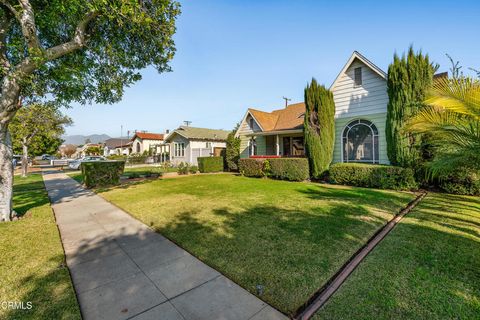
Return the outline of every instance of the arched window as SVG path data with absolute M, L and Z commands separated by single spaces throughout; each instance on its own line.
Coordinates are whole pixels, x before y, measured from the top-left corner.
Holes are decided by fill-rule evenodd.
M 137 142 L 136 147 L 136 153 L 140 153 L 142 151 L 140 150 L 141 148 L 140 142 Z
M 343 162 L 379 163 L 378 131 L 375 125 L 371 121 L 359 119 L 351 122 L 344 128 L 342 139 Z

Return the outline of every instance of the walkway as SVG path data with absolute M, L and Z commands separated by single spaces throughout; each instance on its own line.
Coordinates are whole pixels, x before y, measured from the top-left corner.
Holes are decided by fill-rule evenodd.
M 75 181 L 59 171 L 44 171 L 44 179 L 60 231 L 68 266 L 70 270 L 82 313 L 84 319 L 163 319 L 167 320 L 190 319 L 200 320 L 205 319 L 255 319 L 287 319 L 285 316 L 162 236 L 156 233 L 140 222 L 94 193 L 83 188 Z

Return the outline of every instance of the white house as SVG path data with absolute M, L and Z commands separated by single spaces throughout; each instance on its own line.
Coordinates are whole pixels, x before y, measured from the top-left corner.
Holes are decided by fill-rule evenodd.
M 133 136 L 130 140 L 132 144 L 131 146 L 132 150 L 132 153 L 144 153 L 145 151 L 149 152 L 151 149 L 155 150 L 156 146 L 162 144 L 164 141 L 164 134 L 145 132 L 135 132 Z

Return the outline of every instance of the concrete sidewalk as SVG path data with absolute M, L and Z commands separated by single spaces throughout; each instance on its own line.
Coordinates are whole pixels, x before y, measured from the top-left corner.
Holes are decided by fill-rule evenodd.
M 196 319 L 233 319 L 287 319 L 284 315 L 251 294 L 165 238 L 92 192 L 84 189 L 75 181 L 59 171 L 44 171 L 44 179 L 60 231 L 69 267 L 84 319 Z

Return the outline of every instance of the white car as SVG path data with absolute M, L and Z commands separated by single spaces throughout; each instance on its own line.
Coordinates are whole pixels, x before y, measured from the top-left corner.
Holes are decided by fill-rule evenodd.
M 87 157 L 69 162 L 69 164 L 68 166 L 70 169 L 77 170 L 79 169 L 82 162 L 93 161 L 105 161 L 106 159 L 105 157 L 99 156 L 87 156 Z

